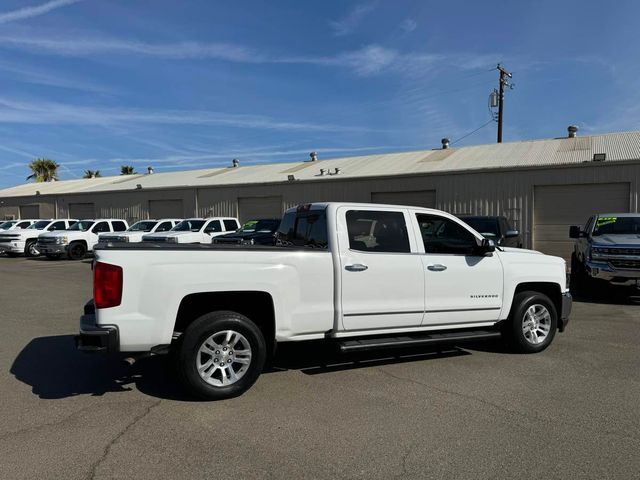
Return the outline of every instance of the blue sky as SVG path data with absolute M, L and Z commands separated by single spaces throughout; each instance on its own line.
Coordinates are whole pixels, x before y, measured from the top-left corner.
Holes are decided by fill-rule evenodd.
M 640 16 L 640 2 L 476 1 L 336 1 L 92 0 L 0 1 L 0 188 L 25 182 L 28 161 L 42 155 L 60 162 L 62 179 L 79 178 L 85 169 L 100 169 L 104 175 L 118 174 L 121 164 L 130 164 L 143 171 L 152 164 L 157 172 L 228 165 L 236 157 L 244 164 L 307 160 L 309 151 L 318 150 L 320 158 L 439 147 L 443 135 L 454 141 L 490 120 L 486 99 L 497 83 L 496 63 L 501 62 L 514 73 L 515 89 L 506 94 L 505 141 L 563 136 L 569 123 L 580 125 L 580 134 L 640 129 L 640 102 L 637 21 Z M 455 145 L 495 142 L 493 122 Z

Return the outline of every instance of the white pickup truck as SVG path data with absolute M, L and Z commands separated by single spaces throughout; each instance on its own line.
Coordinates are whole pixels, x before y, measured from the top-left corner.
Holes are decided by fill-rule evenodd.
M 224 217 L 214 217 L 212 218 L 190 218 L 182 221 L 168 232 L 147 234 L 142 237 L 143 242 L 165 242 L 175 244 L 192 244 L 196 243 L 207 244 L 211 244 L 213 237 L 220 236 L 240 228 L 240 224 L 236 218 Z
M 107 232 L 124 232 L 128 227 L 128 223 L 120 219 L 87 219 L 83 220 L 79 220 L 66 230 L 43 233 L 39 235 L 36 245 L 37 250 L 50 259 L 59 258 L 65 254 L 70 260 L 79 260 L 84 258 L 88 252 L 92 252 L 98 241 L 100 233 Z
M 158 220 L 152 219 L 147 220 L 141 220 L 130 226 L 125 232 L 102 233 L 99 236 L 99 243 L 105 243 L 109 242 L 113 243 L 124 242 L 129 242 L 134 243 L 141 242 L 145 234 L 154 233 L 160 233 L 169 231 L 182 221 L 181 219 L 162 219 Z
M 4 252 L 9 256 L 23 254 L 28 257 L 33 257 L 41 255 L 36 246 L 38 236 L 44 232 L 63 230 L 67 229 L 74 224 L 77 220 L 69 219 L 43 219 L 37 221 L 26 228 L 7 231 L 0 231 L 0 252 Z
M 193 394 L 206 399 L 229 398 L 243 393 L 254 383 L 277 343 L 318 339 L 338 342 L 343 352 L 503 337 L 519 352 L 538 352 L 545 349 L 568 322 L 572 301 L 567 286 L 565 260 L 528 250 L 498 247 L 452 215 L 432 209 L 374 204 L 319 203 L 300 206 L 286 211 L 278 231 L 276 246 L 254 246 L 127 244 L 97 250 L 94 271 L 94 300 L 86 305 L 76 340 L 79 350 L 118 352 L 174 353 L 182 381 Z

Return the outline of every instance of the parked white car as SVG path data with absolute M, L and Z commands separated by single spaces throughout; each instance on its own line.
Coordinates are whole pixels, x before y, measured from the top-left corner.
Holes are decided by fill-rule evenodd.
M 72 219 L 43 219 L 37 221 L 26 228 L 0 232 L 0 252 L 4 252 L 9 256 L 23 254 L 28 257 L 34 257 L 40 255 L 37 245 L 38 236 L 44 232 L 50 232 L 69 229 L 78 220 Z
M 557 331 L 564 331 L 572 308 L 564 259 L 529 250 L 497 246 L 454 216 L 441 211 L 409 206 L 338 203 L 317 203 L 287 210 L 280 224 L 275 246 L 244 245 L 189 245 L 161 250 L 144 243 L 97 249 L 94 270 L 94 303 L 86 305 L 76 346 L 87 351 L 166 353 L 173 350 L 182 382 L 193 394 L 210 400 L 242 395 L 261 374 L 266 358 L 283 342 L 318 340 L 334 342 L 345 352 L 503 338 L 518 352 L 539 353 L 550 345 Z
M 36 247 L 40 252 L 50 258 L 59 258 L 64 255 L 73 260 L 78 260 L 84 258 L 88 252 L 92 252 L 94 247 L 98 243 L 99 233 L 114 232 L 124 232 L 128 227 L 128 223 L 120 219 L 87 219 L 83 220 L 79 220 L 68 229 L 60 231 L 43 233 L 39 235 Z
M 0 231 L 12 230 L 19 229 L 24 229 L 36 222 L 39 219 L 25 219 L 23 220 L 11 220 L 0 223 Z
M 182 221 L 169 232 L 149 234 L 143 236 L 143 242 L 161 242 L 187 244 L 192 244 L 197 243 L 208 244 L 212 243 L 212 238 L 238 229 L 241 226 L 236 218 L 226 217 L 215 217 L 211 218 L 190 218 Z
M 99 236 L 99 244 L 110 243 L 117 243 L 121 242 L 136 243 L 141 242 L 144 235 L 151 233 L 160 233 L 169 231 L 182 221 L 182 219 L 162 219 L 158 220 L 152 219 L 147 220 L 141 220 L 130 226 L 125 232 L 102 233 Z

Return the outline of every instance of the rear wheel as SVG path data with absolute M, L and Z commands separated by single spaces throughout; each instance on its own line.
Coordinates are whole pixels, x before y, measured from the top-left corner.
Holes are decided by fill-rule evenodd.
M 177 360 L 178 373 L 182 382 L 189 391 L 196 396 L 204 399 L 215 400 L 230 398 L 241 395 L 253 385 L 262 371 L 265 362 L 266 352 L 265 340 L 259 328 L 245 316 L 232 311 L 221 311 L 203 315 L 192 323 L 181 337 Z
M 26 257 L 35 257 L 40 255 L 40 253 L 36 246 L 37 242 L 36 238 L 31 240 L 27 240 L 24 253 Z
M 546 349 L 551 343 L 555 335 L 558 321 L 556 308 L 551 300 L 544 294 L 532 291 L 524 291 L 515 295 L 510 315 L 507 321 L 504 332 L 510 344 L 518 351 L 524 353 L 535 353 Z
M 74 242 L 69 245 L 67 253 L 69 259 L 74 260 L 80 260 L 85 257 L 87 252 L 87 248 L 85 244 L 81 242 Z

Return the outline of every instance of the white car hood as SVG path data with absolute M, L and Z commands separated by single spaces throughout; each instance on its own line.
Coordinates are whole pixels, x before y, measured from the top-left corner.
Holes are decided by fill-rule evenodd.
M 640 235 L 634 234 L 620 235 L 622 234 L 606 234 L 598 236 L 592 236 L 593 246 L 618 246 L 627 245 L 640 246 Z
M 29 238 L 33 238 L 38 236 L 47 230 L 41 229 L 18 229 L 14 230 L 0 230 L 0 236 L 9 235 L 13 236 L 15 240 L 21 240 Z M 17 234 L 20 237 L 16 237 Z
M 176 238 L 178 243 L 187 243 L 200 242 L 205 236 L 201 231 L 196 232 L 184 231 L 180 232 L 176 231 L 177 232 L 166 232 L 146 234 L 143 239 L 160 238 L 158 239 Z
M 501 247 L 503 246 L 499 247 L 503 252 L 508 253 L 515 253 L 530 254 L 534 254 L 543 255 L 541 252 L 533 250 L 524 249 L 512 247 Z
M 49 232 L 43 233 L 38 236 L 43 237 L 49 238 L 66 237 L 71 238 L 84 237 L 85 234 L 89 233 L 88 231 L 82 232 L 84 231 L 77 231 L 59 230 L 54 232 Z

